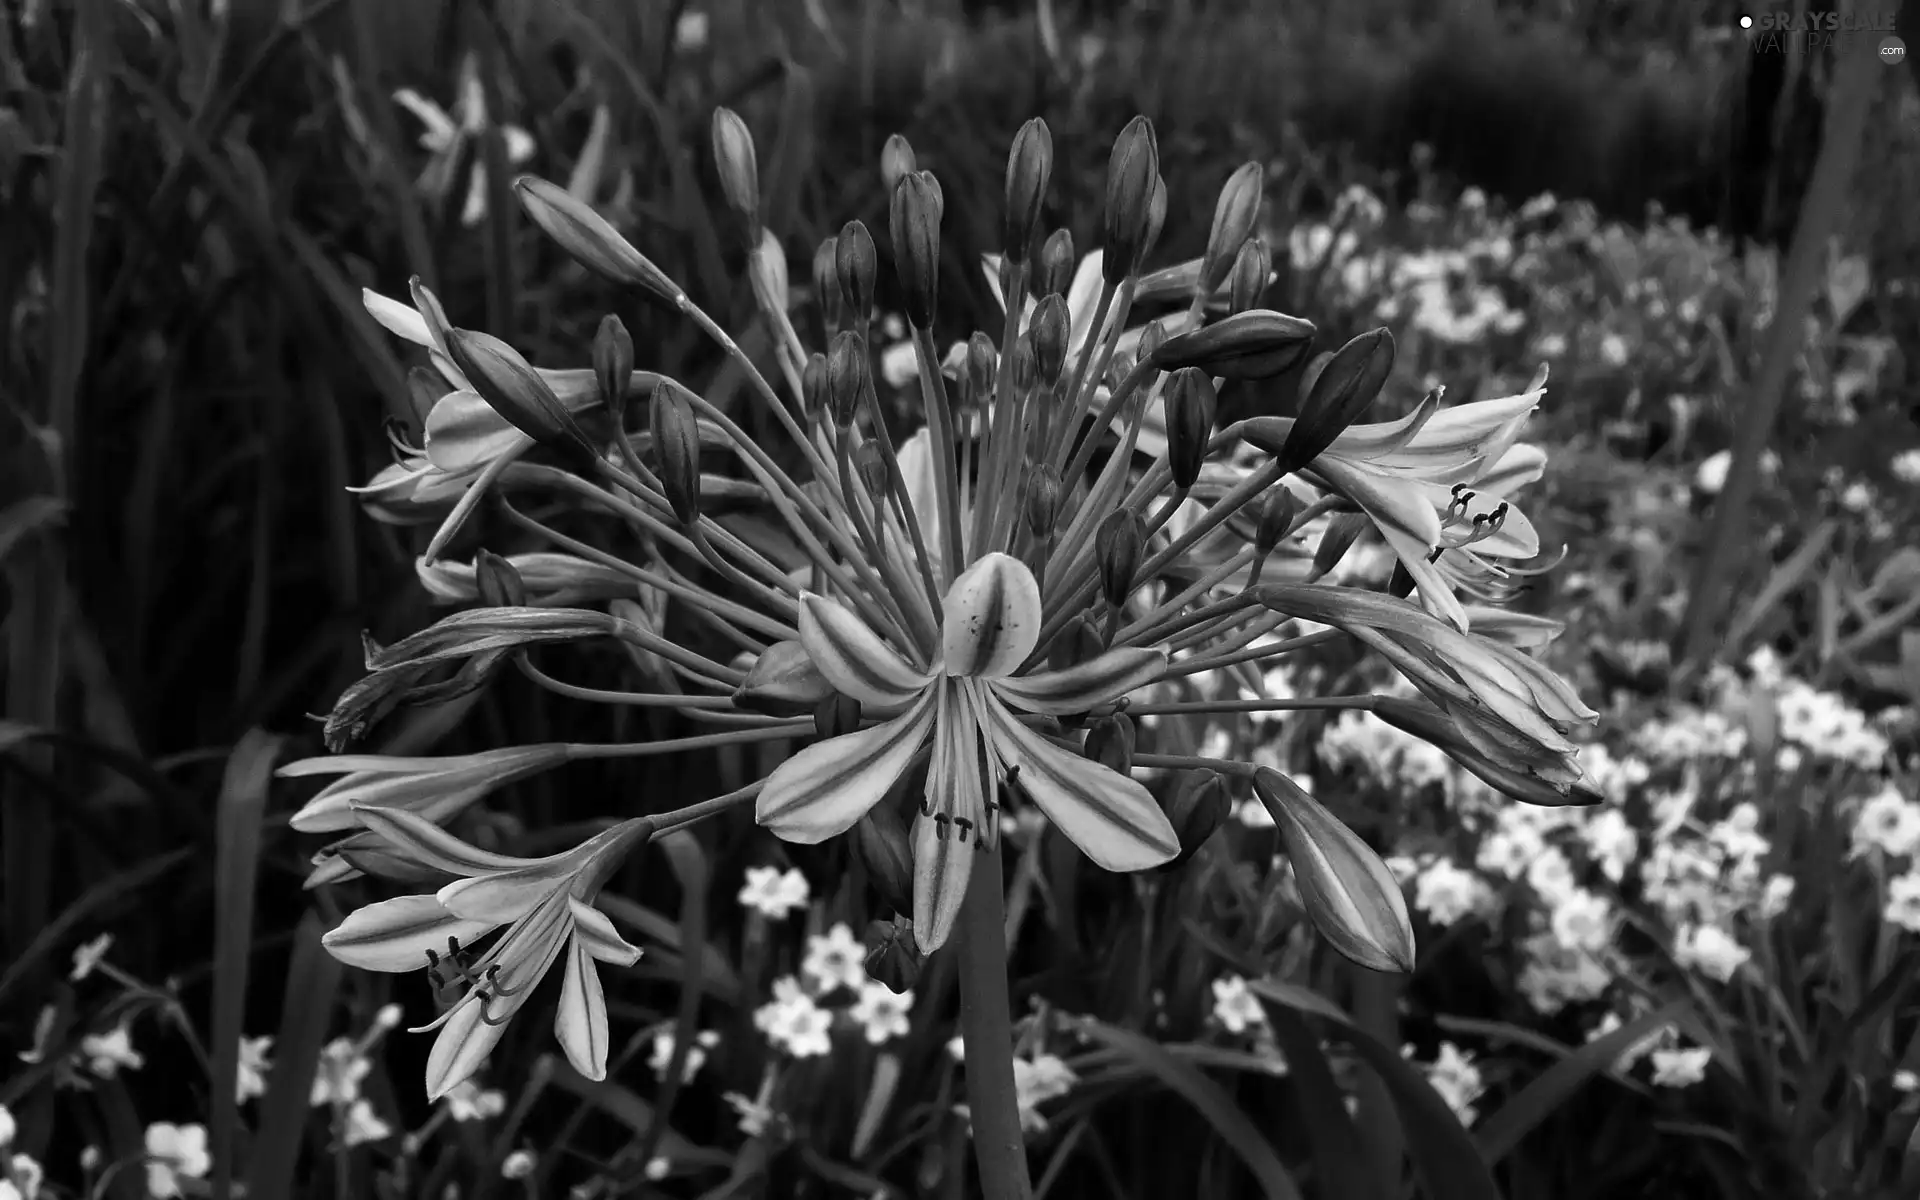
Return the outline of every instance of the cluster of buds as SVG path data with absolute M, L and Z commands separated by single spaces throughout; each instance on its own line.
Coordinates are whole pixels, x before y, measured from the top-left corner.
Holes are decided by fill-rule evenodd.
M 411 307 L 370 296 L 382 323 L 426 348 L 448 390 L 434 405 L 425 440 L 369 488 L 384 513 L 439 521 L 427 559 L 436 559 L 487 494 L 519 533 L 575 560 L 572 595 L 605 599 L 608 611 L 533 600 L 532 557 L 483 557 L 466 577 L 479 604 L 368 657 L 369 676 L 343 696 L 327 726 L 336 750 L 392 709 L 479 686 L 509 660 L 533 683 L 578 698 L 675 710 L 718 731 L 637 746 L 526 747 L 484 779 L 466 764 L 356 756 L 297 824 L 344 834 L 329 879 L 359 868 L 399 876 L 396 856 L 458 878 L 435 894 L 361 910 L 328 943 L 344 959 L 387 970 L 432 952 L 462 1047 L 436 1058 L 435 1088 L 450 1087 L 541 971 L 518 965 L 564 952 L 612 963 L 628 954 L 590 905 L 610 857 L 645 840 L 613 838 L 531 865 L 471 851 L 438 827 L 502 779 L 565 760 L 814 737 L 747 788 L 658 818 L 679 825 L 750 801 L 761 825 L 793 843 L 849 836 L 866 880 L 902 916 L 874 928 L 875 955 L 901 974 L 948 941 L 981 855 L 997 853 L 1005 810 L 1033 808 L 1100 867 L 1118 872 L 1174 869 L 1200 851 L 1228 813 L 1232 788 L 1250 786 L 1273 813 L 1310 915 L 1336 950 L 1374 969 L 1408 969 L 1415 945 L 1400 889 L 1366 842 L 1280 773 L 1233 761 L 1163 752 L 1146 717 L 1207 706 L 1158 699 L 1187 681 L 1252 670 L 1332 638 L 1352 637 L 1407 676 L 1423 701 L 1374 700 L 1374 712 L 1434 743 L 1495 787 L 1533 803 L 1582 803 L 1571 732 L 1596 716 L 1488 614 L 1512 563 L 1538 557 L 1539 539 L 1510 494 L 1542 471 L 1544 456 L 1516 438 L 1544 394 L 1544 376 L 1515 396 L 1444 407 L 1438 388 L 1386 422 L 1361 421 L 1393 379 L 1394 339 L 1377 329 L 1317 355 L 1312 322 L 1259 306 L 1273 271 L 1262 227 L 1263 169 L 1248 163 L 1226 181 L 1202 258 L 1149 271 L 1168 203 L 1152 124 L 1136 118 L 1114 142 L 1102 216 L 1103 250 L 1077 258 L 1069 231 L 1041 229 L 1054 149 L 1044 122 L 1024 125 L 1008 154 L 1002 248 L 981 266 L 1003 309 L 998 325 L 938 348 L 943 189 L 902 138 L 889 142 L 881 166 L 910 360 L 877 365 L 871 336 L 879 247 L 854 220 L 814 250 L 809 266 L 820 347 L 808 347 L 789 308 L 785 253 L 762 225 L 753 140 L 744 122 L 724 109 L 713 121 L 713 150 L 773 349 L 770 373 L 610 223 L 557 186 L 525 178 L 515 188 L 532 221 L 588 270 L 681 314 L 727 355 L 767 433 L 755 436 L 692 385 L 645 369 L 617 317 L 602 322 L 586 370 L 541 371 L 495 337 L 450 328 L 431 294 L 416 286 Z M 563 684 L 529 661 L 541 643 L 611 637 L 648 664 L 649 691 L 604 692 Z M 1386 593 L 1330 584 L 1327 576 L 1360 536 L 1380 537 L 1401 565 Z M 547 526 L 514 501 L 568 499 L 610 524 L 604 546 Z M 1283 396 L 1291 379 L 1296 404 L 1221 427 L 1219 390 L 1241 380 Z M 594 997 L 569 972 L 569 1052 L 596 1063 Z M 905 378 L 922 425 L 901 438 L 881 420 L 877 389 Z M 472 957 L 456 943 L 538 914 L 549 925 Z M 1137 326 L 1131 316 L 1171 301 L 1173 312 Z M 665 609 L 692 632 L 666 636 Z

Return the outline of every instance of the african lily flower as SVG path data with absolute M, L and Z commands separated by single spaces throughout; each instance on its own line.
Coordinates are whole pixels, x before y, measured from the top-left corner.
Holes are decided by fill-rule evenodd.
M 450 1001 L 440 1017 L 415 1032 L 438 1030 L 425 1075 L 429 1100 L 436 1100 L 478 1071 L 512 1019 L 556 960 L 564 959 L 564 977 L 555 1026 L 556 1036 L 574 1068 L 590 1079 L 604 1079 L 608 1034 L 605 1000 L 596 962 L 628 967 L 641 956 L 592 903 L 608 876 L 646 827 L 630 820 L 565 853 L 532 860 L 480 851 L 405 810 L 361 807 L 361 821 L 416 861 L 458 878 L 431 896 L 406 896 L 361 907 L 322 939 L 329 952 L 344 963 L 385 973 L 425 968 Z M 505 932 L 478 956 L 465 946 L 504 928 Z
M 1279 378 L 1312 351 L 1312 323 L 1254 305 L 1271 267 L 1257 228 L 1260 172 L 1244 167 L 1223 191 L 1205 256 L 1169 274 L 1146 270 L 1168 203 L 1152 126 L 1138 118 L 1114 142 L 1098 256 L 1079 261 L 1058 232 L 1033 256 L 1053 152 L 1043 123 L 1024 126 L 1010 154 L 1003 256 L 993 271 L 1011 304 L 944 369 L 936 340 L 944 192 L 899 138 L 889 145 L 891 253 L 914 356 L 918 427 L 898 440 L 878 411 L 870 333 L 880 256 L 865 224 L 851 221 L 812 255 L 816 315 L 790 316 L 784 249 L 765 227 L 751 133 L 724 110 L 712 130 L 720 191 L 740 230 L 774 377 L 668 276 L 588 205 L 541 179 L 515 184 L 528 216 L 583 267 L 684 317 L 722 352 L 741 393 L 723 407 L 690 383 L 640 372 L 617 317 L 603 321 L 586 375 L 537 371 L 503 341 L 436 321 L 431 303 L 386 312 L 403 335 L 423 338 L 446 382 L 494 412 L 488 461 L 462 502 L 491 487 L 511 534 L 543 551 L 574 554 L 633 577 L 661 607 L 529 607 L 511 561 L 490 556 L 482 603 L 368 655 L 369 676 L 343 694 L 326 726 L 334 750 L 369 732 L 391 709 L 481 687 L 509 660 L 529 683 L 577 701 L 663 709 L 709 732 L 598 751 L 603 758 L 817 738 L 735 792 L 636 820 L 674 829 L 752 802 L 759 824 L 795 843 L 849 837 L 880 904 L 909 909 L 922 947 L 957 943 L 970 1106 L 987 1197 L 1020 1196 L 1019 1108 L 1006 1003 L 1000 807 L 1032 807 L 1101 868 L 1176 868 L 1218 820 L 1192 819 L 1194 791 L 1250 779 L 1279 824 L 1311 917 L 1337 951 L 1377 969 L 1406 969 L 1416 949 L 1399 890 L 1367 842 L 1272 767 L 1164 750 L 1149 719 L 1173 712 L 1364 706 L 1366 697 L 1164 701 L 1183 679 L 1270 669 L 1283 656 L 1349 636 L 1390 659 L 1431 701 L 1430 739 L 1456 740 L 1534 787 L 1564 786 L 1575 770 L 1565 731 L 1593 714 L 1521 649 L 1466 632 L 1395 596 L 1275 578 L 1271 564 L 1322 516 L 1359 514 L 1430 552 L 1445 532 L 1443 493 L 1489 479 L 1538 394 L 1437 412 L 1437 397 L 1404 423 L 1352 425 L 1383 384 L 1384 330 L 1356 338 L 1309 384 L 1297 418 L 1215 426 L 1221 383 Z M 334 936 L 336 951 L 360 941 L 419 949 L 416 925 L 508 928 L 489 956 L 456 965 L 472 989 L 445 1027 L 465 1039 L 510 1008 L 486 970 L 518 989 L 593 919 L 580 913 L 604 878 L 588 868 L 405 850 L 411 863 L 457 880 Z M 569 683 L 566 646 L 612 640 L 648 667 L 627 691 Z M 425 807 L 357 817 L 365 834 L 446 840 Z M 1170 287 L 1190 300 L 1184 313 L 1128 338 L 1135 301 Z M 1305 505 L 1281 484 L 1290 477 L 1324 494 Z M 647 393 L 643 425 L 619 400 Z M 429 420 L 429 459 L 448 429 Z M 563 528 L 534 515 L 573 507 Z M 827 341 L 813 350 L 799 332 L 819 326 Z

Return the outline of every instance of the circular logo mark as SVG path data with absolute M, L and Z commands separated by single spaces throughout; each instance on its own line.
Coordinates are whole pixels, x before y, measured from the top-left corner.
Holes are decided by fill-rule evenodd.
M 1881 61 L 1889 65 L 1898 64 L 1904 60 L 1906 53 L 1906 47 L 1903 40 L 1897 36 L 1890 35 L 1883 40 L 1879 48 L 1879 56 Z

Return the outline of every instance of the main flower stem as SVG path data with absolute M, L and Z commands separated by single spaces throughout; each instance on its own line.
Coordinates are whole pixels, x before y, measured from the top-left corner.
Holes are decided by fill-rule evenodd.
M 998 846 L 977 856 L 958 926 L 959 978 L 968 1103 L 983 1200 L 1030 1200 L 1032 1194 L 1014 1079 L 1001 852 Z

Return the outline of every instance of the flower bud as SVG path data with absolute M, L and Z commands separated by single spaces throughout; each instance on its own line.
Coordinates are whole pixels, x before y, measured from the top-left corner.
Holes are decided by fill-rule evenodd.
M 829 739 L 858 730 L 863 710 L 858 700 L 834 691 L 817 703 L 814 710 L 816 732 L 821 739 Z
M 1156 174 L 1149 204 L 1149 215 L 1139 254 L 1139 264 L 1135 267 L 1136 273 L 1154 251 L 1164 227 L 1169 203 L 1167 189 L 1163 178 Z
M 1248 162 L 1235 171 L 1223 187 L 1218 198 L 1200 271 L 1199 295 L 1210 297 L 1224 285 L 1235 266 L 1242 248 L 1256 231 L 1264 187 L 1264 170 L 1258 162 Z
M 755 235 L 759 227 L 759 183 L 755 151 L 752 135 L 742 119 L 729 108 L 715 108 L 711 124 L 713 150 L 719 179 L 724 197 L 747 231 L 750 246 L 757 239 Z
M 1297 499 L 1290 490 L 1282 485 L 1269 490 L 1263 501 L 1256 528 L 1255 543 L 1256 552 L 1263 557 L 1272 553 L 1290 531 L 1298 509 Z
M 1070 620 L 1049 646 L 1048 659 L 1050 669 L 1060 671 L 1088 662 L 1105 652 L 1106 647 L 1094 622 L 1088 615 L 1083 613 Z
M 1070 313 L 1064 296 L 1058 292 L 1051 292 L 1040 301 L 1030 321 L 1030 328 L 1037 378 L 1041 384 L 1051 387 L 1060 379 L 1065 366 L 1070 334 Z
M 1184 771 L 1176 785 L 1163 803 L 1163 808 L 1179 840 L 1181 849 L 1177 856 L 1158 869 L 1161 873 L 1174 871 L 1188 861 L 1231 815 L 1232 801 L 1223 777 L 1212 770 Z
M 1372 521 L 1363 513 L 1344 512 L 1331 516 L 1316 548 L 1307 582 L 1314 582 L 1332 572 Z
M 802 404 L 806 415 L 811 418 L 826 413 L 829 402 L 829 376 L 827 355 L 817 351 L 811 354 L 802 372 Z
M 1302 370 L 1298 385 L 1298 393 L 1302 398 L 1308 395 L 1333 357 L 1332 352 L 1323 351 L 1312 356 Z
M 353 876 L 335 874 L 342 863 L 363 875 L 402 885 L 440 884 L 451 881 L 453 877 L 438 868 L 422 863 L 370 829 L 339 840 L 312 857 L 313 866 L 332 866 L 336 870 L 328 874 L 334 879 Z
M 1152 124 L 1143 116 L 1134 117 L 1116 139 L 1109 160 L 1103 218 L 1103 269 L 1106 282 L 1114 287 L 1139 268 L 1148 238 L 1154 190 L 1158 180 L 1157 141 Z
M 994 390 L 997 371 L 997 350 L 993 340 L 983 331 L 976 330 L 969 340 L 966 367 L 970 382 L 980 403 L 984 404 Z
M 496 337 L 476 331 L 451 329 L 446 336 L 449 355 L 473 388 L 499 415 L 540 444 L 556 447 L 589 461 L 598 457 L 585 434 L 543 378 L 516 350 Z
M 631 384 L 634 365 L 634 350 L 631 338 L 624 325 L 615 314 L 606 314 L 598 327 L 592 347 L 592 363 L 601 400 L 617 422 L 624 416 L 628 390 Z
M 1371 711 L 1385 723 L 1437 746 L 1456 763 L 1499 792 L 1522 803 L 1550 807 L 1587 806 L 1605 802 L 1603 796 L 1581 783 L 1561 787 L 1514 765 L 1501 764 L 1485 754 L 1461 734 L 1459 726 L 1441 710 L 1428 702 L 1378 696 Z
M 933 328 L 937 292 L 942 201 L 931 173 L 918 171 L 903 178 L 893 192 L 890 211 L 891 235 L 904 308 L 912 327 L 924 330 Z
M 685 524 L 694 524 L 700 516 L 700 442 L 697 421 L 690 401 L 679 385 L 663 378 L 654 388 L 650 404 L 650 431 L 663 491 L 677 517 Z
M 553 183 L 531 176 L 520 176 L 514 185 L 518 198 L 531 219 L 574 260 L 593 273 L 620 285 L 640 288 L 673 305 L 685 297 L 681 289 L 589 206 Z
M 1378 971 L 1407 972 L 1414 966 L 1415 945 L 1405 900 L 1398 882 L 1373 850 L 1347 826 L 1284 775 L 1269 768 L 1259 768 L 1255 776 L 1255 790 L 1280 831 L 1307 912 L 1322 935 L 1339 952 L 1359 965 Z
M 1168 462 L 1173 481 L 1181 489 L 1190 488 L 1197 481 L 1209 449 L 1219 398 L 1209 376 L 1196 368 L 1183 368 L 1173 374 L 1165 387 L 1165 413 Z
M 1272 252 L 1264 238 L 1255 237 L 1247 240 L 1240 248 L 1233 262 L 1228 282 L 1230 313 L 1240 313 L 1253 310 L 1264 294 L 1272 278 Z
M 1012 381 L 1015 392 L 1024 393 L 1034 388 L 1038 381 L 1038 372 L 1030 330 L 1022 333 L 1016 338 L 1011 358 Z
M 876 441 L 869 440 L 862 443 L 854 455 L 854 468 L 867 492 L 878 501 L 887 495 L 892 476 L 891 467 L 884 452 Z
M 477 591 L 482 604 L 489 607 L 527 607 L 527 587 L 518 569 L 505 558 L 484 549 L 476 556 L 475 565 Z
M 1085 738 L 1084 756 L 1123 775 L 1131 772 L 1133 755 L 1137 737 L 1133 721 L 1122 712 L 1093 721 Z
M 892 134 L 883 147 L 881 155 L 881 171 L 884 187 L 889 195 L 896 191 L 900 181 L 918 170 L 917 158 L 909 142 L 902 134 Z
M 854 853 L 866 870 L 876 890 L 892 909 L 901 912 L 911 911 L 913 879 L 912 853 L 907 829 L 896 806 L 885 800 L 871 808 L 855 826 Z
M 1050 235 L 1042 249 L 1039 272 L 1034 282 L 1034 289 L 1037 295 L 1057 294 L 1063 296 L 1070 290 L 1077 267 L 1073 238 L 1069 230 L 1062 228 Z
M 788 717 L 808 714 L 834 692 L 831 685 L 818 670 L 802 644 L 794 640 L 775 642 L 754 660 L 744 679 L 731 696 L 736 707 L 771 716 Z
M 812 276 L 814 292 L 827 336 L 831 337 L 839 329 L 844 313 L 844 294 L 839 282 L 838 265 L 837 238 L 830 236 L 821 242 L 812 260 Z
M 1036 540 L 1047 543 L 1055 533 L 1062 499 L 1062 486 L 1059 472 L 1046 462 L 1028 467 L 1024 488 L 1023 511 L 1029 531 Z
M 1371 405 L 1390 374 L 1394 359 L 1394 340 L 1385 327 L 1359 335 L 1335 352 L 1308 389 L 1298 415 L 1277 453 L 1277 465 L 1286 472 L 1297 471 L 1312 462 Z
M 870 365 L 866 342 L 857 331 L 848 329 L 836 335 L 831 345 L 827 362 L 827 390 L 832 418 L 841 429 L 849 428 L 855 421 L 866 392 L 871 386 Z
M 1192 365 L 1207 370 L 1209 374 L 1232 380 L 1258 380 L 1282 374 L 1309 351 L 1315 328 L 1309 321 L 1269 310 L 1254 310 L 1232 315 L 1200 329 L 1170 339 L 1153 355 L 1153 365 L 1165 372 Z
M 1096 532 L 1096 549 L 1103 595 L 1109 605 L 1118 610 L 1131 593 L 1144 549 L 1145 527 L 1140 515 L 1129 507 L 1111 512 L 1101 523 Z
M 1003 234 L 1003 250 L 1006 261 L 1017 264 L 1026 262 L 1037 227 L 1053 164 L 1053 149 L 1050 131 L 1044 120 L 1037 117 L 1026 121 L 1011 144 L 1006 180 L 1005 215 Z
M 865 964 L 869 976 L 897 994 L 904 994 L 914 988 L 918 981 L 924 959 L 918 947 L 911 920 L 907 916 L 897 915 L 890 921 L 875 920 L 869 923 L 865 937 L 867 952 Z
M 872 311 L 877 264 L 876 248 L 870 233 L 862 221 L 855 219 L 844 226 L 836 242 L 836 269 L 847 318 L 856 323 L 864 321 Z

